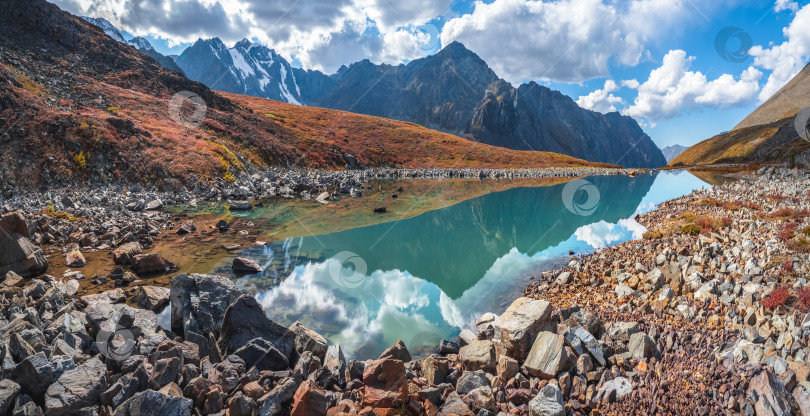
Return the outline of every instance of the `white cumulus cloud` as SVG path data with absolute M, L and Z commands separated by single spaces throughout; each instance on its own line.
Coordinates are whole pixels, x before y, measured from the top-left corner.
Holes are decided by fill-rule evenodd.
M 799 5 L 795 1 L 789 0 L 776 0 L 774 8 L 775 12 L 787 11 L 788 10 L 794 12 L 799 11 Z
M 549 80 L 565 82 L 579 82 L 590 79 L 609 76 L 608 66 L 611 62 L 626 66 L 635 66 L 646 57 L 646 44 L 671 28 L 677 22 L 690 14 L 687 3 L 656 0 L 638 0 L 623 2 L 596 0 L 562 0 L 554 2 L 534 0 L 496 0 L 490 3 L 476 2 L 473 12 L 447 21 L 442 32 L 442 44 L 448 44 L 455 40 L 460 41 L 490 64 L 496 72 L 510 82 L 517 83 L 527 80 Z
M 594 111 L 605 113 L 617 111 L 616 104 L 620 104 L 623 103 L 623 99 L 610 93 L 617 91 L 619 88 L 615 81 L 610 79 L 605 82 L 603 89 L 598 89 L 585 96 L 580 96 L 576 102 L 581 107 Z
M 689 57 L 684 50 L 672 50 L 664 57 L 662 65 L 651 72 L 648 80 L 638 86 L 638 94 L 633 104 L 623 110 L 623 114 L 638 118 L 644 118 L 653 123 L 674 118 L 683 114 L 686 110 L 702 106 L 718 108 L 728 108 L 753 100 L 759 91 L 759 80 L 763 73 L 752 67 L 745 70 L 738 79 L 731 75 L 725 74 L 713 80 L 708 80 L 704 74 L 698 71 L 690 71 L 689 68 L 695 57 Z
M 796 75 L 807 63 L 810 58 L 810 4 L 798 10 L 790 25 L 782 30 L 787 41 L 767 48 L 760 46 L 754 46 L 748 53 L 754 57 L 754 65 L 762 68 L 771 71 L 767 81 L 759 95 L 759 101 L 765 101 L 773 95 Z

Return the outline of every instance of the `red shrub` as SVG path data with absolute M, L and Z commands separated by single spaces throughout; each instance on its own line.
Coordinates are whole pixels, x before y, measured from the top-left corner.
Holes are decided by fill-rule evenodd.
M 805 287 L 798 290 L 797 293 L 798 303 L 798 307 L 801 312 L 806 313 L 810 310 L 810 287 Z
M 769 215 L 773 218 L 794 218 L 796 215 L 796 210 L 791 208 L 781 208 Z
M 775 309 L 780 306 L 784 305 L 787 301 L 789 297 L 789 290 L 786 286 L 782 285 L 773 290 L 770 295 L 766 298 L 762 300 L 762 305 L 769 309 Z
M 788 259 L 783 262 L 782 265 L 783 270 L 789 273 L 793 272 L 794 270 L 793 264 L 792 260 Z
M 721 220 L 722 223 L 724 227 L 729 227 L 733 224 L 733 220 L 729 217 L 723 217 Z
M 791 230 L 787 229 L 783 229 L 777 233 L 777 239 L 781 241 L 787 241 L 793 238 L 795 235 Z

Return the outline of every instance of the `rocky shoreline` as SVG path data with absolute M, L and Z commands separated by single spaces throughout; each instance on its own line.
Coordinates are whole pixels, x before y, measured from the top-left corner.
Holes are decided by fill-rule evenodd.
M 805 171 L 765 168 L 750 177 L 673 200 L 637 219 L 649 229 L 643 240 L 628 242 L 573 259 L 565 268 L 545 274 L 499 316 L 487 312 L 455 340 L 444 340 L 434 355 L 415 361 L 401 340 L 376 359 L 363 362 L 346 359 L 339 345 L 329 345 L 323 337 L 297 323 L 285 328 L 268 318 L 255 299 L 222 276 L 181 274 L 172 278 L 170 288 L 143 286 L 80 296 L 76 280 L 46 276 L 37 244 L 111 244 L 126 267 L 169 267 L 136 249 L 169 228 L 172 217 L 160 211 L 129 209 L 126 195 L 114 202 L 131 222 L 122 227 L 68 232 L 59 216 L 29 217 L 38 210 L 32 195 L 15 201 L 0 222 L 0 245 L 16 243 L 12 264 L 3 253 L 4 279 L 0 285 L 0 415 L 74 414 L 383 415 L 406 414 L 450 415 L 683 414 L 746 414 L 769 415 L 810 414 L 810 365 L 806 364 L 810 327 L 810 291 L 804 292 L 808 271 L 810 176 Z M 92 203 L 93 191 L 72 195 L 67 212 L 97 211 L 98 224 L 105 224 L 103 203 Z M 157 315 L 169 303 L 170 328 L 156 327 Z

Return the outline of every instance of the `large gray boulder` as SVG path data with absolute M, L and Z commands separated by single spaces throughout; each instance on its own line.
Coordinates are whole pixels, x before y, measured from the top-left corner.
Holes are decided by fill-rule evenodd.
M 170 285 L 171 317 L 171 326 L 173 331 L 184 336 L 190 331 L 205 335 L 210 333 L 219 334 L 225 313 L 229 306 L 239 298 L 244 292 L 236 287 L 230 279 L 221 276 L 196 274 L 181 274 L 172 278 Z
M 29 228 L 22 214 L 16 212 L 5 215 L 0 221 L 0 275 L 5 275 L 10 270 L 23 277 L 31 277 L 47 271 L 48 262 L 43 251 L 29 240 Z
M 563 336 L 545 330 L 538 335 L 524 363 L 523 367 L 526 372 L 532 376 L 547 379 L 555 378 L 561 372 L 569 368 L 571 364 L 571 360 L 565 346 L 565 340 Z
M 15 366 L 11 372 L 11 379 L 22 387 L 22 392 L 33 397 L 38 397 L 42 395 L 53 381 L 53 366 L 43 351 L 27 357 Z
M 551 319 L 551 305 L 547 301 L 521 297 L 513 302 L 502 315 L 497 318 L 493 323 L 495 338 L 500 341 L 499 345 L 502 350 L 498 354 L 509 356 L 520 361 L 524 360 L 539 332 L 554 329 Z
M 74 369 L 64 372 L 47 390 L 45 398 L 45 416 L 72 414 L 83 408 L 94 404 L 107 387 L 106 365 L 94 357 Z
M 463 363 L 466 370 L 471 371 L 482 370 L 491 373 L 495 373 L 496 359 L 496 355 L 495 348 L 492 342 L 487 340 L 476 340 L 460 349 L 459 356 L 459 360 Z
M 232 354 L 256 338 L 261 338 L 273 344 L 275 348 L 287 357 L 289 365 L 293 365 L 297 360 L 297 356 L 295 340 L 296 336 L 293 332 L 269 319 L 254 297 L 249 295 L 242 295 L 231 304 L 225 312 L 219 334 L 218 345 L 223 354 Z

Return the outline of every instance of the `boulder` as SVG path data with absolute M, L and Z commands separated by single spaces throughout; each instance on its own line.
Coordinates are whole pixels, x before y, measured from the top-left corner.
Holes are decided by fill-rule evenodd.
M 599 364 L 601 366 L 605 366 L 606 360 L 604 357 L 604 353 L 599 343 L 593 335 L 583 327 L 576 327 L 571 329 L 570 329 L 566 335 L 567 339 L 573 336 L 579 341 L 584 351 L 589 353 Z
M 12 369 L 10 378 L 21 386 L 22 392 L 34 397 L 39 397 L 46 391 L 53 381 L 53 369 L 52 364 L 48 359 L 44 352 L 39 352 L 25 358 Z
M 170 285 L 171 319 L 171 326 L 173 331 L 184 336 L 190 331 L 205 335 L 210 333 L 219 334 L 226 310 L 244 292 L 236 287 L 231 280 L 220 276 L 196 274 L 181 274 L 172 278 Z
M 449 373 L 449 362 L 447 359 L 430 356 L 421 361 L 423 376 L 431 385 L 438 385 L 444 383 L 446 378 Z
M 363 376 L 363 382 L 365 389 L 364 404 L 374 407 L 381 407 L 388 408 L 401 406 L 408 402 L 408 379 L 405 367 L 403 362 L 399 360 L 389 359 L 370 361 L 366 366 Z
M 289 366 L 288 357 L 280 352 L 273 344 L 266 340 L 261 338 L 255 338 L 245 345 L 236 350 L 233 354 L 238 356 L 243 359 L 247 366 L 248 370 L 254 367 L 260 371 L 274 371 L 289 370 Z
M 561 372 L 567 369 L 570 365 L 570 360 L 569 355 L 565 347 L 565 340 L 563 336 L 547 331 L 538 334 L 528 356 L 524 362 L 523 369 L 532 376 L 547 379 L 555 378 Z
M 329 375 L 335 383 L 341 386 L 344 386 L 346 381 L 346 370 L 347 366 L 344 354 L 340 345 L 333 345 L 328 347 L 323 364 L 323 370 L 329 373 Z
M 125 264 L 123 265 L 131 264 L 134 257 L 142 252 L 143 248 L 140 243 L 136 242 L 130 242 L 120 246 L 113 251 L 114 261 L 117 264 Z
M 754 408 L 757 415 L 778 416 L 787 416 L 792 414 L 790 400 L 790 396 L 784 386 L 768 369 L 751 379 L 748 389 L 748 397 L 751 397 L 755 402 Z
M 312 355 L 317 357 L 323 361 L 328 347 L 327 342 L 320 334 L 307 328 L 301 323 L 296 321 L 288 329 L 295 334 L 295 347 L 299 356 L 306 351 L 310 351 Z
M 495 410 L 496 403 L 492 389 L 488 386 L 483 386 L 473 390 L 465 396 L 464 400 L 474 412 L 480 412 L 484 410 L 491 412 Z
M 0 415 L 6 415 L 11 407 L 14 400 L 21 389 L 20 385 L 8 379 L 0 380 Z
M 99 395 L 107 389 L 107 366 L 97 358 L 92 358 L 74 369 L 64 372 L 47 390 L 45 398 L 45 414 L 49 416 L 54 415 L 73 414 L 85 407 L 93 405 L 98 399 Z
M 553 330 L 554 326 L 551 320 L 551 305 L 547 301 L 521 297 L 513 302 L 502 315 L 497 318 L 493 323 L 495 338 L 500 341 L 500 345 L 503 351 L 499 351 L 499 355 L 506 355 L 521 361 L 525 359 L 538 333 L 542 331 Z
M 566 414 L 563 405 L 563 396 L 561 391 L 557 385 L 549 384 L 540 390 L 540 392 L 528 403 L 529 411 L 529 416 L 565 416 Z
M 487 373 L 480 371 L 465 371 L 456 383 L 456 391 L 460 394 L 466 394 L 477 388 L 484 386 L 490 386 L 489 378 L 487 377 Z
M 24 279 L 13 271 L 9 271 L 5 274 L 5 278 L 0 284 L 0 288 L 4 287 L 23 287 L 25 283 Z
M 162 311 L 169 302 L 170 298 L 170 289 L 156 286 L 141 286 L 135 300 L 138 307 L 156 312 Z
M 288 403 L 293 400 L 299 386 L 291 376 L 280 381 L 273 389 L 258 400 L 259 414 L 265 416 L 278 416 L 285 410 L 289 408 Z
M 261 273 L 263 269 L 259 264 L 252 260 L 244 257 L 238 257 L 233 260 L 232 267 L 234 274 L 239 275 L 245 275 Z
M 402 361 L 406 363 L 410 362 L 412 358 L 408 350 L 403 341 L 400 338 L 397 342 L 383 352 L 378 359 L 382 359 L 389 358 L 396 359 Z
M 269 342 L 286 357 L 289 364 L 297 362 L 297 354 L 295 348 L 295 333 L 269 319 L 254 297 L 249 295 L 242 295 L 228 307 L 223 317 L 218 344 L 221 351 L 225 354 L 231 354 L 246 345 L 255 338 L 259 337 Z
M 238 392 L 229 399 L 227 403 L 228 405 L 228 416 L 251 416 L 258 410 L 255 400 L 241 392 Z
M 85 266 L 87 262 L 85 258 L 81 252 L 77 249 L 74 249 L 67 252 L 66 257 L 66 265 L 69 267 L 77 267 L 79 268 Z
M 229 207 L 230 211 L 243 211 L 252 210 L 253 208 L 253 204 L 249 201 L 231 201 Z
M 16 212 L 5 215 L 0 221 L 0 276 L 12 271 L 23 277 L 31 277 L 47 271 L 48 262 L 43 251 L 29 240 L 29 233 L 27 224 L 21 213 Z
M 464 416 L 473 416 L 475 415 L 466 403 L 462 399 L 457 392 L 451 392 L 446 399 L 444 404 L 441 408 L 439 414 L 445 415 Z
M 153 389 L 159 389 L 170 383 L 177 382 L 181 373 L 183 362 L 181 358 L 175 357 L 156 360 L 149 381 L 149 387 Z
M 616 341 L 629 342 L 630 336 L 634 334 L 639 332 L 638 323 L 636 322 L 615 322 L 609 327 L 607 335 L 609 339 Z
M 630 340 L 628 346 L 628 350 L 633 358 L 643 359 L 644 358 L 649 358 L 656 354 L 657 352 L 656 346 L 652 339 L 647 335 L 643 333 L 636 333 L 630 336 Z
M 460 349 L 459 356 L 459 360 L 463 363 L 466 370 L 471 371 L 482 370 L 491 373 L 495 373 L 496 359 L 496 355 L 495 348 L 492 341 L 484 340 L 476 340 Z
M 633 389 L 631 382 L 627 379 L 623 377 L 618 377 L 614 379 L 606 382 L 598 389 L 597 393 L 594 397 L 594 401 L 598 403 L 605 401 L 612 403 L 632 393 Z
M 17 234 L 26 238 L 31 238 L 29 226 L 23 214 L 19 212 L 11 212 L 0 218 L 0 238 L 7 235 Z
M 193 221 L 190 220 L 180 226 L 176 232 L 176 234 L 180 235 L 184 235 L 193 233 L 197 230 L 196 226 L 193 222 Z
M 301 384 L 295 392 L 293 405 L 290 412 L 290 416 L 326 416 L 329 403 L 324 390 L 319 387 L 313 382 L 308 380 Z
M 141 254 L 137 255 L 132 258 L 132 269 L 139 275 L 162 274 L 176 268 L 174 264 L 166 260 L 159 253 L 151 253 L 147 254 Z
M 194 406 L 191 399 L 179 397 L 171 397 L 153 390 L 147 390 L 137 394 L 123 403 L 114 411 L 113 416 L 191 416 Z

